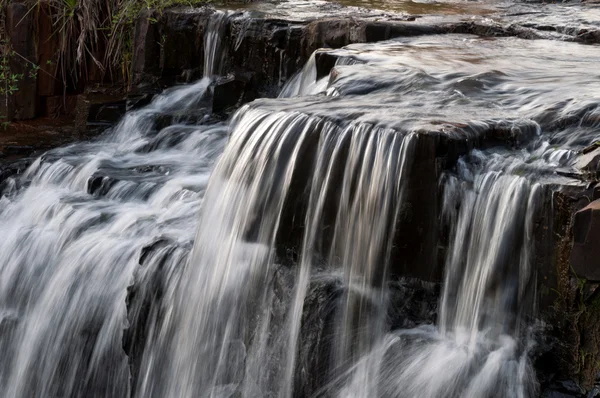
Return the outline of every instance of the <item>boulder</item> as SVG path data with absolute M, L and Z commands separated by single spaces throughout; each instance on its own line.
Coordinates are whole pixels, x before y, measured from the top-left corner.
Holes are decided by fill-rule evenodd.
M 585 173 L 589 173 L 595 175 L 600 171 L 600 148 L 596 145 L 583 149 L 582 153 L 576 161 L 575 163 L 575 167 Z
M 251 76 L 245 75 L 232 75 L 218 79 L 213 88 L 213 96 L 212 111 L 216 113 L 221 112 L 229 108 L 234 107 L 242 101 L 246 102 L 256 98 L 251 89 L 252 87 Z

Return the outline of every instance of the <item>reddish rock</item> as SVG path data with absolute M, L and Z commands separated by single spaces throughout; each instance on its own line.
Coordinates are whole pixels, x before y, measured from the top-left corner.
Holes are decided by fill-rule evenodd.
M 50 6 L 46 2 L 42 2 L 39 7 L 38 18 L 38 64 L 41 68 L 38 72 L 38 96 L 52 96 L 60 94 L 62 90 L 60 79 L 56 79 L 57 71 L 57 53 L 59 46 L 58 35 L 54 33 L 54 27 L 52 22 Z
M 600 243 L 600 204 L 600 200 L 596 200 L 575 214 L 573 226 L 573 245 L 570 258 L 571 266 L 578 277 L 593 281 L 600 281 Z
M 37 91 L 36 77 L 33 73 L 33 65 L 36 65 L 37 60 L 35 39 L 32 27 L 34 24 L 34 16 L 25 4 L 17 3 L 12 3 L 7 6 L 6 21 L 6 31 L 8 34 L 13 51 L 17 54 L 11 58 L 10 64 L 11 72 L 23 76 L 18 82 L 18 91 L 13 94 L 13 98 L 14 112 L 13 117 L 18 120 L 33 119 L 36 115 Z

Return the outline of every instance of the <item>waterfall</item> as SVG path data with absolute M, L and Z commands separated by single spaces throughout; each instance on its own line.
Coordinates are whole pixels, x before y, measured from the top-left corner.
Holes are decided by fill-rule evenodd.
M 203 79 L 193 85 L 167 90 L 142 109 L 128 113 L 118 125 L 98 140 L 52 150 L 36 160 L 21 177 L 6 185 L 23 188 L 3 191 L 0 209 L 2 259 L 0 265 L 0 348 L 4 358 L 0 367 L 0 395 L 9 397 L 52 396 L 128 396 L 130 369 L 123 347 L 123 331 L 130 326 L 127 314 L 127 291 L 135 274 L 139 274 L 140 253 L 152 249 L 157 237 L 169 242 L 170 255 L 168 261 L 151 252 L 145 268 L 169 267 L 171 274 L 187 257 L 198 221 L 188 215 L 198 213 L 212 166 L 225 145 L 228 129 L 220 124 L 208 126 L 186 125 L 202 103 L 211 80 Z M 218 47 L 219 38 L 209 34 L 209 44 Z M 207 64 L 211 70 L 217 62 L 214 56 L 217 48 Z M 164 119 L 171 119 L 171 126 L 160 131 Z
M 221 66 L 225 52 L 222 47 L 222 40 L 225 34 L 229 17 L 229 12 L 216 10 L 211 16 L 206 28 L 206 32 L 204 38 L 204 78 L 211 78 L 219 75 Z
M 321 79 L 317 80 L 316 57 L 317 51 L 311 55 L 311 56 L 303 68 L 288 81 L 286 82 L 279 95 L 280 98 L 286 98 L 318 94 L 322 92 L 326 89 L 329 78 L 329 76 L 322 77 Z
M 344 286 L 336 319 L 335 340 L 331 342 L 332 368 L 342 368 L 374 344 L 385 320 L 384 295 L 385 267 L 402 194 L 402 177 L 414 138 L 365 124 L 340 128 L 324 120 L 297 113 L 270 113 L 245 107 L 233 119 L 230 142 L 211 178 L 195 245 L 173 304 L 179 317 L 160 334 L 169 339 L 156 342 L 151 351 L 172 354 L 171 367 L 164 369 L 164 358 L 149 357 L 147 371 L 155 375 L 167 371 L 166 381 L 143 376 L 142 395 L 196 396 L 200 390 L 204 396 L 223 396 L 236 392 L 245 396 L 292 396 L 304 305 L 312 281 L 316 278 L 333 278 Z M 294 205 L 305 206 L 304 224 L 297 266 L 292 270 L 280 263 L 276 255 L 277 242 L 289 226 L 282 223 L 288 207 Z M 325 208 L 338 207 L 337 217 L 324 223 Z M 339 177 L 345 182 L 342 190 L 337 189 Z M 294 203 L 302 196 L 305 203 Z M 325 240 L 330 242 L 328 247 L 322 247 Z
M 34 161 L 24 174 L 5 182 L 0 204 L 0 397 L 25 397 L 341 397 L 373 398 L 534 397 L 539 390 L 530 355 L 535 342 L 530 333 L 536 317 L 536 269 L 534 265 L 534 227 L 548 190 L 540 178 L 549 169 L 570 164 L 586 137 L 561 131 L 555 138 L 566 147 L 556 150 L 542 134 L 533 112 L 542 108 L 539 94 L 530 88 L 515 101 L 509 94 L 526 83 L 509 80 L 520 73 L 496 71 L 511 65 L 501 53 L 499 67 L 470 47 L 491 45 L 460 36 L 450 44 L 438 37 L 428 37 L 412 48 L 405 42 L 387 41 L 370 53 L 362 47 L 332 51 L 338 58 L 330 75 L 317 79 L 317 51 L 299 73 L 286 84 L 278 98 L 258 100 L 239 108 L 227 123 L 211 120 L 207 107 L 212 79 L 220 73 L 228 12 L 214 12 L 205 35 L 204 78 L 190 85 L 166 90 L 144 108 L 127 113 L 119 124 L 98 139 L 51 150 Z M 443 247 L 443 278 L 439 300 L 435 282 L 416 281 L 394 273 L 403 266 L 426 267 L 399 257 L 406 235 L 422 233 L 416 228 L 406 230 L 407 219 L 429 215 L 411 213 L 422 199 L 446 234 L 429 251 Z M 442 145 L 472 145 L 475 130 L 492 127 L 502 106 L 524 118 L 506 120 L 510 139 L 523 146 L 516 150 L 472 149 L 444 169 L 437 152 Z M 410 291 L 431 292 L 432 308 L 419 308 L 409 321 L 400 318 L 426 299 L 396 293 Z M 467 125 L 453 121 L 454 107 L 481 120 Z M 460 58 L 462 74 L 444 64 L 459 50 L 470 56 Z M 528 71 L 523 80 L 530 85 L 536 72 Z M 555 83 L 553 74 L 543 85 L 545 91 Z M 447 147 L 443 160 L 452 163 Z

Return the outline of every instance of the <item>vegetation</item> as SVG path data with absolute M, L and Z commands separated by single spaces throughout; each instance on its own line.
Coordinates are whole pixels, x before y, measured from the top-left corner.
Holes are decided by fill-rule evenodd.
M 133 45 L 133 28 L 136 19 L 142 9 L 155 9 L 158 16 L 167 8 L 177 6 L 199 6 L 211 0 L 18 0 L 27 6 L 30 14 L 39 15 L 43 13 L 50 15 L 53 35 L 46 40 L 55 40 L 58 50 L 52 61 L 47 61 L 48 65 L 53 65 L 50 72 L 42 71 L 61 81 L 65 94 L 68 87 L 76 87 L 81 79 L 86 80 L 92 62 L 104 76 L 108 75 L 111 81 L 120 81 L 129 85 Z M 37 73 L 40 68 L 13 50 L 5 32 L 6 6 L 16 0 L 0 0 L 0 98 L 8 110 L 9 99 L 18 89 L 18 83 L 25 76 L 11 72 L 11 60 L 17 58 L 30 64 L 31 73 Z M 6 115 L 0 115 L 0 126 L 6 127 L 8 121 Z
M 60 66 L 61 77 L 65 82 L 70 79 L 75 82 L 87 72 L 89 61 L 93 63 L 104 72 L 120 71 L 123 78 L 128 79 L 131 59 L 133 27 L 136 17 L 142 9 L 154 9 L 159 13 L 170 7 L 181 5 L 194 6 L 207 3 L 209 0 L 27 0 L 31 12 L 44 5 L 48 7 L 53 20 L 54 30 L 59 42 L 58 62 Z
M 107 67 L 119 70 L 122 74 L 125 81 L 129 81 L 129 74 L 132 57 L 132 39 L 135 20 L 139 14 L 144 9 L 154 9 L 159 15 L 167 8 L 178 6 L 188 6 L 193 7 L 208 3 L 210 0 L 114 0 L 115 4 L 114 11 L 111 15 L 109 39 L 106 53 L 105 64 Z M 150 22 L 156 22 L 155 19 Z

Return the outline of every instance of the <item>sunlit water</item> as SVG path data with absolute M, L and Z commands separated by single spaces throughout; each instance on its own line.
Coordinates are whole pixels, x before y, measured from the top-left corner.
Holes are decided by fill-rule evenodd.
M 205 78 L 194 84 L 164 92 L 147 107 L 130 113 L 101 139 L 50 151 L 35 161 L 25 174 L 8 182 L 0 202 L 0 396 L 273 397 L 310 396 L 369 397 L 532 397 L 539 391 L 528 353 L 536 343 L 528 337 L 535 313 L 535 270 L 532 265 L 532 219 L 541 205 L 547 181 L 571 183 L 553 174 L 558 167 L 569 171 L 577 150 L 593 141 L 598 132 L 598 48 L 570 43 L 479 38 L 459 35 L 403 39 L 329 51 L 338 60 L 330 75 L 317 80 L 315 56 L 282 90 L 280 98 L 258 100 L 238 110 L 228 123 L 209 123 L 204 107 L 212 78 L 219 71 L 219 34 L 208 41 Z M 389 307 L 402 304 L 392 300 L 389 284 L 398 221 L 407 204 L 410 174 L 420 171 L 414 159 L 426 134 L 446 135 L 475 148 L 495 124 L 510 132 L 508 149 L 473 150 L 440 178 L 441 218 L 451 231 L 437 321 L 409 329 L 393 329 Z M 227 15 L 217 13 L 212 22 L 217 32 Z M 163 127 L 166 113 L 172 125 Z

